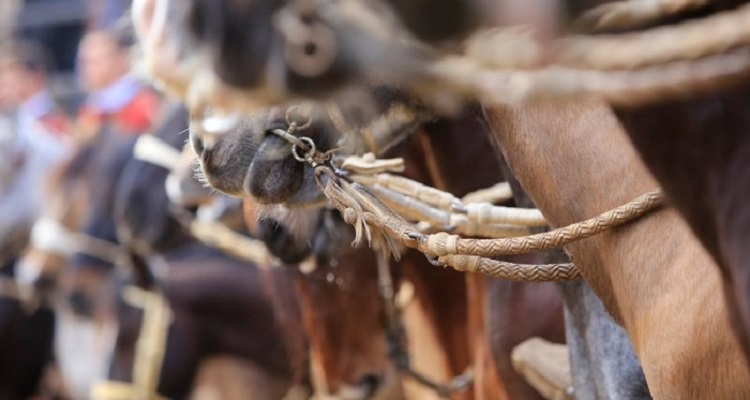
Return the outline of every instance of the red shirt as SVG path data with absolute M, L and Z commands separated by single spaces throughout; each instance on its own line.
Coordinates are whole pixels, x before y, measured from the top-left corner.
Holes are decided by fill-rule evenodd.
M 103 112 L 90 105 L 83 106 L 79 113 L 78 122 L 78 128 L 82 130 L 84 135 L 89 135 L 98 133 L 107 124 L 111 125 L 115 132 L 126 135 L 136 135 L 150 131 L 160 109 L 161 101 L 158 95 L 148 88 L 143 88 L 135 95 L 132 100 L 116 111 L 108 113 Z

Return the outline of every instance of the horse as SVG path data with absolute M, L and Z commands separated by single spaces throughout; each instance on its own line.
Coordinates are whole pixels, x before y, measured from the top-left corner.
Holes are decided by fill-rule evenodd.
M 216 189 L 233 195 L 250 196 L 262 203 L 284 201 L 292 207 L 300 203 L 317 201 L 320 194 L 309 180 L 303 179 L 310 174 L 303 166 L 297 166 L 301 171 L 291 172 L 287 175 L 281 175 L 280 171 L 292 171 L 294 160 L 281 149 L 288 145 L 271 135 L 264 135 L 260 133 L 284 126 L 285 111 L 277 109 L 271 109 L 257 117 L 243 121 L 233 130 L 222 136 L 208 150 L 197 136 L 193 136 L 193 144 L 201 162 L 202 172 L 209 183 Z M 314 124 L 305 130 L 304 135 L 311 138 L 319 148 L 325 151 L 333 140 L 329 137 L 333 131 L 323 117 L 323 122 Z M 504 342 L 505 357 L 504 361 L 506 374 L 516 374 L 509 365 L 510 346 Z M 442 142 L 443 156 L 451 153 L 446 149 L 456 149 L 455 142 Z M 459 186 L 462 180 L 450 174 L 456 192 L 466 188 Z M 387 97 L 374 101 L 383 109 L 391 105 Z M 439 174 L 435 171 L 432 176 L 444 182 L 446 172 Z M 436 135 L 443 138 L 451 133 L 451 129 L 447 129 L 443 126 L 444 133 Z M 459 124 L 452 128 L 453 137 L 457 138 Z M 481 129 L 475 122 L 471 127 Z M 430 160 L 441 158 L 426 157 L 421 157 Z M 489 145 L 485 143 L 483 148 L 488 149 Z M 495 159 L 490 152 L 490 160 Z M 361 103 L 356 100 L 350 103 Z M 253 182 L 264 182 L 259 185 Z M 313 118 L 316 122 L 321 120 Z
M 673 209 L 665 208 L 643 219 L 601 235 L 566 246 L 566 250 L 607 309 L 628 333 L 641 364 L 650 390 L 654 397 L 731 398 L 748 395 L 747 369 L 738 340 L 732 333 L 726 303 L 721 295 L 720 278 L 712 260 Z M 542 102 L 525 106 L 487 108 L 487 115 L 506 161 L 528 194 L 553 226 L 563 226 L 622 203 L 656 186 L 606 105 L 594 102 L 580 103 Z M 615 155 L 604 149 L 619 149 Z M 710 338 L 705 336 L 708 329 L 712 332 Z M 596 187 L 596 194 L 586 189 Z M 571 164 L 577 168 L 566 169 Z
M 119 181 L 114 208 L 114 217 L 118 222 L 119 237 L 127 241 L 129 247 L 162 253 L 168 263 L 174 266 L 164 282 L 165 294 L 177 311 L 182 307 L 188 324 L 194 323 L 193 328 L 175 329 L 175 336 L 180 334 L 188 340 L 183 347 L 175 346 L 174 357 L 170 358 L 170 350 L 168 346 L 163 370 L 170 373 L 163 378 L 162 385 L 173 386 L 172 392 L 186 387 L 186 378 L 195 373 L 196 362 L 213 354 L 231 354 L 253 362 L 259 381 L 264 383 L 253 388 L 255 395 L 265 398 L 279 398 L 290 388 L 291 370 L 279 329 L 263 281 L 260 271 L 187 238 L 181 232 L 182 228 L 169 212 L 169 205 L 164 184 L 168 171 L 137 160 L 130 160 L 123 170 L 123 178 Z M 180 107 L 173 115 L 172 123 L 166 123 L 161 135 L 173 145 L 179 145 L 184 140 L 180 135 L 188 117 Z M 127 382 L 130 371 L 128 346 L 133 346 L 133 337 L 122 342 L 125 353 L 113 375 Z M 169 396 L 182 397 L 183 393 Z
M 124 223 L 115 224 L 115 209 L 119 209 L 123 220 L 131 222 L 129 233 L 137 232 L 136 238 L 151 237 L 174 268 L 165 279 L 164 290 L 175 311 L 175 323 L 170 326 L 168 335 L 170 339 L 158 389 L 172 398 L 181 398 L 188 395 L 200 361 L 212 356 L 229 353 L 251 362 L 246 366 L 261 383 L 253 386 L 254 393 L 265 398 L 280 398 L 289 389 L 290 373 L 285 353 L 277 339 L 276 323 L 265 290 L 255 269 L 195 243 L 179 232 L 178 224 L 164 215 L 157 218 L 148 202 L 142 210 L 133 210 L 133 202 L 143 201 L 143 189 L 151 185 L 162 190 L 155 190 L 153 207 L 158 208 L 167 205 L 157 199 L 166 200 L 163 187 L 166 173 L 159 174 L 132 160 L 133 138 L 116 138 L 113 152 L 107 152 L 100 148 L 100 154 L 106 154 L 108 162 L 95 168 L 90 192 L 84 194 L 84 204 L 92 204 L 69 229 L 74 232 L 83 232 L 86 237 L 115 242 Z M 115 340 L 110 370 L 104 377 L 126 380 L 130 378 L 134 344 L 138 336 L 139 312 L 113 299 L 116 287 L 106 281 L 111 260 L 77 254 L 74 258 L 74 268 L 63 271 L 63 285 L 79 313 L 90 315 L 106 314 L 116 306 L 120 329 Z M 185 122 L 185 113 L 174 112 L 162 132 L 166 136 L 179 139 L 177 125 Z M 141 272 L 132 274 L 132 278 L 146 283 L 150 276 Z M 143 177 L 162 179 L 153 183 L 150 178 L 143 181 L 128 178 L 132 172 Z M 143 217 L 152 218 L 154 225 L 144 233 Z M 136 262 L 140 261 L 137 256 L 130 256 Z M 241 318 L 234 318 L 239 310 Z M 207 281 L 212 287 L 203 286 Z M 130 204 L 130 209 L 121 204 Z
M 376 256 L 368 249 L 349 249 L 354 232 L 338 217 L 326 209 L 317 228 L 300 238 L 290 232 L 294 229 L 284 215 L 270 227 L 268 216 L 259 221 L 253 209 L 248 206 L 248 223 L 259 238 L 267 242 L 270 249 L 288 263 L 313 254 L 315 259 L 313 271 L 295 272 L 295 283 L 303 313 L 303 321 L 310 345 L 312 372 L 317 393 L 325 398 L 394 398 L 399 387 L 393 357 L 404 357 L 399 352 L 407 351 L 412 368 L 418 371 L 424 370 L 426 376 L 436 381 L 446 380 L 464 371 L 468 362 L 465 312 L 466 295 L 461 276 L 451 271 L 432 271 L 421 256 L 412 253 L 405 256 L 402 262 L 388 266 L 396 287 L 407 280 L 414 291 L 413 300 L 401 312 L 411 317 L 403 319 L 407 343 L 402 343 L 393 325 L 401 325 L 387 310 L 389 299 L 383 297 Z M 405 380 L 404 395 L 408 398 L 431 398 L 436 395 L 428 388 L 424 389 Z
M 22 256 L 29 239 L 32 225 L 41 212 L 45 200 L 41 189 L 43 180 L 47 173 L 65 160 L 65 152 L 34 135 L 49 133 L 40 131 L 20 132 L 12 126 L 2 132 L 3 159 L 0 163 L 0 193 L 0 281 L 0 333 L 3 349 L 0 359 L 0 370 L 4 371 L 0 380 L 0 397 L 11 398 L 27 398 L 39 392 L 45 369 L 52 360 L 52 340 L 54 332 L 54 316 L 49 306 L 49 299 L 45 293 L 36 292 L 16 281 L 19 267 L 17 262 Z
M 653 105 L 636 107 L 614 107 L 615 113 L 644 162 L 669 197 L 670 201 L 714 259 L 720 269 L 722 282 L 735 329 L 742 341 L 745 353 L 750 357 L 750 266 L 746 260 L 748 255 L 745 244 L 750 237 L 747 230 L 748 212 L 746 204 L 749 174 L 743 168 L 750 146 L 745 133 L 749 124 L 747 117 L 748 81 L 744 80 L 733 87 L 717 90 L 705 95 L 694 95 Z
M 16 279 L 22 286 L 29 287 L 39 296 L 45 299 L 46 306 L 51 308 L 55 314 L 54 355 L 57 368 L 61 373 L 65 392 L 76 398 L 88 396 L 88 387 L 92 381 L 103 375 L 103 371 L 98 367 L 95 358 L 97 352 L 106 351 L 107 339 L 114 329 L 111 318 L 86 319 L 78 318 L 86 312 L 87 305 L 80 302 L 81 298 L 72 295 L 66 273 L 66 268 L 76 242 L 70 237 L 65 235 L 65 231 L 77 231 L 88 206 L 88 197 L 93 171 L 106 160 L 109 151 L 105 151 L 107 138 L 101 137 L 94 141 L 79 144 L 72 157 L 52 171 L 45 179 L 44 192 L 45 204 L 40 217 L 33 225 L 31 239 L 18 263 Z
M 566 340 L 569 352 L 574 393 L 577 399 L 596 399 L 600 398 L 619 399 L 650 399 L 651 397 L 643 372 L 626 331 L 614 321 L 590 286 L 583 280 L 567 282 L 559 282 L 557 285 L 564 300 L 566 332 Z M 515 204 L 520 207 L 536 207 L 512 173 L 498 150 L 497 155 L 504 175 L 509 182 L 512 189 Z M 544 252 L 542 264 L 569 262 L 569 258 L 560 250 Z M 490 280 L 490 285 L 506 285 L 500 280 Z

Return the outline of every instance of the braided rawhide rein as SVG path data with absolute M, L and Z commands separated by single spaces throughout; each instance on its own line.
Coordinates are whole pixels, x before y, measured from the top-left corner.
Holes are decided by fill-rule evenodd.
M 572 263 L 564 264 L 531 265 L 510 263 L 494 260 L 488 257 L 521 254 L 561 247 L 573 242 L 588 238 L 604 231 L 634 220 L 663 205 L 663 194 L 658 188 L 626 204 L 588 220 L 540 234 L 506 239 L 467 239 L 445 233 L 425 235 L 387 207 L 363 186 L 350 181 L 344 176 L 336 172 L 330 164 L 315 164 L 317 182 L 331 202 L 342 214 L 346 222 L 354 226 L 356 233 L 355 246 L 365 235 L 371 244 L 380 248 L 387 254 L 396 254 L 396 243 L 418 250 L 428 256 L 436 265 L 449 266 L 457 270 L 484 274 L 496 278 L 527 282 L 558 281 L 581 278 L 580 272 Z
M 415 249 L 426 255 L 435 265 L 452 267 L 456 270 L 483 274 L 497 278 L 528 282 L 559 281 L 581 278 L 580 272 L 572 263 L 539 265 L 519 264 L 494 260 L 489 257 L 527 253 L 561 247 L 572 242 L 584 239 L 638 218 L 663 204 L 663 195 L 659 189 L 650 192 L 629 203 L 582 222 L 541 234 L 505 239 L 467 239 L 445 233 L 425 235 L 391 209 L 367 188 L 358 182 L 356 172 L 368 172 L 377 177 L 375 183 L 389 182 L 399 187 L 401 192 L 445 210 L 455 206 L 461 207 L 461 201 L 454 196 L 409 180 L 403 177 L 383 176 L 382 172 L 400 170 L 400 164 L 381 160 L 374 160 L 372 156 L 363 158 L 351 157 L 339 167 L 334 166 L 332 152 L 322 153 L 316 149 L 310 138 L 293 136 L 297 124 L 291 123 L 289 131 L 277 130 L 272 132 L 292 143 L 292 152 L 299 161 L 309 163 L 315 170 L 315 178 L 318 185 L 333 206 L 340 211 L 345 221 L 355 228 L 355 247 L 366 237 L 369 244 L 380 249 L 387 258 L 391 255 L 399 259 L 399 245 Z M 347 165 L 355 167 L 348 171 Z

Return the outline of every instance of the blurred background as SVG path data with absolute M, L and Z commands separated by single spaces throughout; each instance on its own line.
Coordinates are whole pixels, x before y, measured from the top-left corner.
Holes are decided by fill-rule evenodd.
M 132 0 L 3 0 L 0 4 L 0 43 L 7 43 L 16 38 L 32 41 L 41 45 L 49 53 L 50 73 L 49 87 L 54 97 L 68 114 L 74 115 L 85 97 L 85 89 L 77 78 L 80 68 L 77 59 L 79 43 L 87 30 L 103 30 L 114 29 L 118 21 L 129 8 Z

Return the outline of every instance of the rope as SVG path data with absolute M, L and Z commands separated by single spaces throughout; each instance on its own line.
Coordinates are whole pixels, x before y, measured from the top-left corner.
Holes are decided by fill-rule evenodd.
M 450 266 L 458 271 L 483 274 L 491 277 L 521 282 L 553 282 L 574 280 L 581 278 L 581 273 L 572 263 L 556 264 L 519 264 L 500 261 L 482 257 L 458 255 L 438 257 L 438 264 Z
M 575 36 L 562 40 L 560 52 L 555 59 L 556 64 L 596 70 L 629 69 L 681 60 L 692 60 L 716 55 L 736 47 L 750 45 L 750 6 L 745 5 L 737 9 L 719 13 L 695 20 L 689 20 L 680 24 L 654 28 L 635 33 L 589 36 Z
M 441 233 L 430 235 L 424 235 L 409 230 L 414 229 L 395 220 L 385 221 L 375 221 L 368 215 L 368 222 L 375 223 L 391 235 L 399 235 L 406 246 L 414 248 L 430 256 L 437 257 L 456 255 L 470 255 L 484 257 L 495 257 L 505 255 L 516 255 L 562 247 L 573 242 L 585 239 L 620 225 L 630 222 L 663 205 L 663 194 L 660 189 L 656 189 L 624 205 L 611 210 L 591 219 L 547 232 L 528 236 L 503 239 L 465 239 L 458 236 Z
M 400 318 L 401 314 L 397 302 L 390 266 L 387 259 L 381 254 L 376 254 L 377 260 L 379 294 L 383 300 L 386 320 L 386 339 L 389 350 L 389 355 L 401 374 L 408 376 L 420 384 L 433 390 L 442 398 L 449 398 L 452 393 L 466 391 L 473 381 L 474 377 L 471 369 L 467 369 L 464 373 L 451 379 L 447 384 L 441 384 L 429 378 L 411 367 L 409 355 L 403 345 L 404 333 Z
M 328 174 L 328 181 L 323 185 L 323 179 L 318 179 L 323 191 L 333 204 L 342 214 L 346 222 L 355 226 L 355 230 L 368 232 L 369 244 L 397 243 L 419 250 L 439 265 L 450 266 L 458 270 L 485 274 L 497 278 L 531 282 L 575 279 L 581 276 L 572 264 L 530 265 L 513 264 L 486 259 L 503 255 L 521 254 L 561 247 L 570 243 L 587 238 L 638 218 L 662 205 L 663 197 L 661 190 L 654 190 L 625 205 L 609 211 L 589 220 L 545 233 L 523 237 L 503 239 L 466 239 L 445 233 L 423 235 L 391 210 L 377 210 L 379 202 L 359 201 L 365 188 L 358 188 L 354 194 L 347 185 L 335 182 L 340 179 L 327 166 L 318 166 L 315 174 L 320 176 Z M 391 244 L 391 249 L 396 249 L 395 245 Z
M 653 23 L 664 18 L 703 8 L 709 4 L 710 0 L 629 0 L 627 1 L 618 1 L 599 5 L 583 14 L 575 23 L 576 26 L 597 31 L 631 28 Z
M 401 85 L 405 85 L 428 101 L 438 99 L 441 105 L 447 93 L 478 101 L 488 105 L 551 98 L 591 96 L 619 105 L 638 105 L 683 96 L 691 91 L 715 90 L 717 86 L 727 85 L 750 74 L 750 5 L 672 26 L 660 27 L 630 34 L 586 36 L 569 36 L 557 42 L 558 51 L 550 56 L 533 42 L 531 52 L 539 56 L 518 66 L 518 51 L 489 54 L 484 57 L 454 56 L 425 60 L 414 56 L 412 68 L 395 68 L 406 62 L 400 59 L 398 65 L 390 65 L 386 58 L 382 67 L 384 73 Z M 348 2 L 348 8 L 321 11 L 321 15 L 341 23 L 349 23 L 362 29 L 387 49 L 424 54 L 424 44 L 409 43 L 397 26 L 392 26 L 375 10 L 357 2 Z M 491 49 L 505 49 L 507 41 L 485 47 Z M 495 59 L 494 65 L 483 62 L 487 58 Z M 538 67 L 529 70 L 528 64 Z
M 102 239 L 79 232 L 73 232 L 59 222 L 51 218 L 44 217 L 37 220 L 32 227 L 31 238 L 31 245 L 39 250 L 53 254 L 69 257 L 77 252 L 86 254 L 114 264 L 118 264 L 125 258 L 125 252 L 119 245 Z
M 512 199 L 513 199 L 513 193 L 509 183 L 507 182 L 501 182 L 489 188 L 479 190 L 466 194 L 460 201 L 465 204 L 476 203 L 484 203 L 497 204 L 504 203 Z
M 426 98 L 447 92 L 482 102 L 488 106 L 523 102 L 542 99 L 563 99 L 581 97 L 592 97 L 601 99 L 618 106 L 643 105 L 671 98 L 681 98 L 687 93 L 711 90 L 733 83 L 750 75 L 750 51 L 748 47 L 741 47 L 723 54 L 687 61 L 677 61 L 657 66 L 650 66 L 637 69 L 604 71 L 575 69 L 554 65 L 530 71 L 489 68 L 467 57 L 448 57 L 427 65 L 423 70 L 424 74 L 411 88 Z

